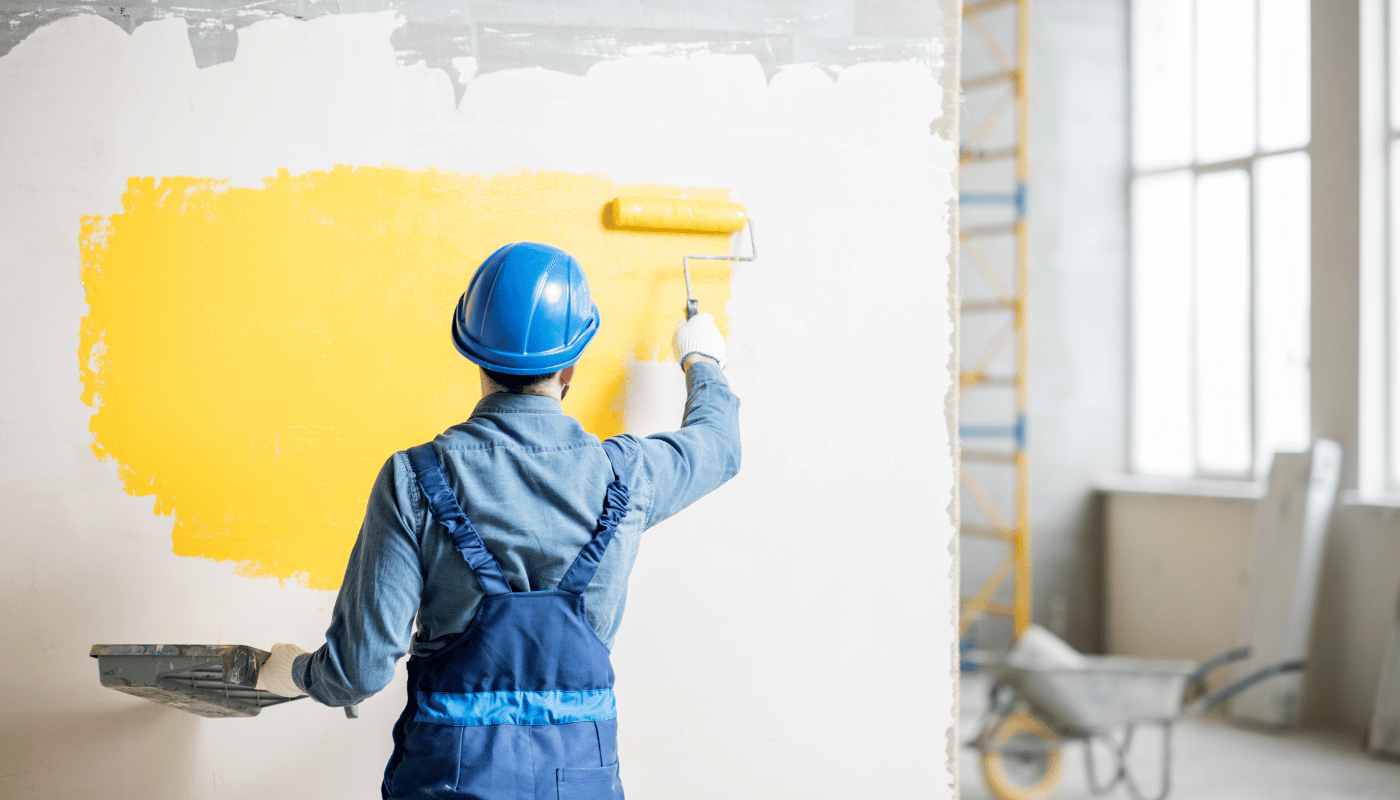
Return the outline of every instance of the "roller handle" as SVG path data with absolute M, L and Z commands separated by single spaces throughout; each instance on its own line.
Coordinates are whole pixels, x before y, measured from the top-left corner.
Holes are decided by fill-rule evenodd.
M 748 220 L 746 225 L 750 235 L 750 255 L 742 256 L 685 255 L 682 260 L 687 299 L 686 310 L 686 320 L 692 319 L 699 311 L 698 302 L 694 299 L 691 284 L 689 266 L 689 261 L 693 259 L 711 261 L 732 261 L 751 262 L 757 258 L 756 244 L 752 220 Z

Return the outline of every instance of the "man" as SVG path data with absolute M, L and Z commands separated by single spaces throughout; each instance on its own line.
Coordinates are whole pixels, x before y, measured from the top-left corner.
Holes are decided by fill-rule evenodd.
M 394 729 L 395 746 L 381 789 L 384 798 L 623 798 L 618 772 L 613 676 L 608 654 L 623 614 L 627 582 L 643 532 L 729 480 L 739 469 L 738 403 L 722 374 L 727 346 L 708 313 L 679 324 L 672 342 L 689 384 L 682 429 L 644 438 L 624 434 L 601 443 L 561 410 L 578 361 L 601 321 L 579 262 L 558 248 L 527 242 L 504 246 L 482 264 L 456 307 L 451 334 L 460 353 L 481 367 L 482 398 L 469 419 L 421 446 L 392 455 L 377 477 L 335 607 L 325 646 L 312 653 L 279 643 L 262 669 L 258 686 L 288 697 L 304 693 L 329 706 L 353 705 L 389 684 L 398 658 L 410 652 L 408 704 Z

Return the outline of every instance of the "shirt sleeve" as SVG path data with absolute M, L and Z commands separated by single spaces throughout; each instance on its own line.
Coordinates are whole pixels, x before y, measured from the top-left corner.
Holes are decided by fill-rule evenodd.
M 355 704 L 384 688 L 393 678 L 396 662 L 410 651 L 413 624 L 423 589 L 423 574 L 417 533 L 421 522 L 421 497 L 405 457 L 400 453 L 390 458 L 378 475 L 368 502 L 365 518 L 349 559 L 342 586 L 337 597 L 325 644 L 313 653 L 297 657 L 292 670 L 295 684 L 318 702 L 337 707 Z
M 643 478 L 651 483 L 652 497 L 646 527 L 650 527 L 668 518 L 715 489 L 738 473 L 741 457 L 738 411 L 739 403 L 718 365 L 697 359 L 686 372 L 688 392 L 682 426 L 679 430 L 637 439 L 640 451 L 639 467 Z

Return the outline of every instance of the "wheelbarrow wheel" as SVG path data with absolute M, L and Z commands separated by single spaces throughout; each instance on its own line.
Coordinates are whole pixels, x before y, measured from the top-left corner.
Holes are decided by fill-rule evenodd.
M 982 770 L 989 790 L 1000 800 L 1040 800 L 1049 796 L 1058 784 L 1061 773 L 1061 754 L 1056 733 L 1040 720 L 1026 713 L 1016 712 L 1007 717 L 986 740 L 982 761 Z

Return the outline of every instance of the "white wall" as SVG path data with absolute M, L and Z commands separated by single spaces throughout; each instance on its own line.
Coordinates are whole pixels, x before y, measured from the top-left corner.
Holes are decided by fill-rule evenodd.
M 1125 468 L 1127 451 L 1127 229 L 1125 179 L 1127 152 L 1127 4 L 1121 0 L 1044 0 L 1033 4 L 1030 218 L 1031 222 L 1030 387 L 1031 506 L 1033 533 L 1035 618 L 1039 623 L 1063 628 L 1062 637 L 1087 653 L 1102 649 L 1102 510 L 1090 490 L 1097 475 Z
M 1238 641 L 1250 564 L 1256 499 L 1248 496 L 1255 487 L 1245 484 L 1234 487 L 1235 497 L 1177 493 L 1159 490 L 1113 491 L 1108 494 L 1106 545 L 1106 633 L 1109 652 L 1130 655 L 1203 659 L 1243 643 Z M 1379 684 L 1381 665 L 1400 590 L 1400 517 L 1395 508 L 1341 504 L 1335 513 L 1326 548 L 1312 635 L 1304 693 L 1303 724 L 1359 730 L 1369 724 Z M 1211 682 L 1218 687 L 1229 673 L 1224 669 Z
M 242 28 L 234 61 L 199 70 L 181 18 L 150 22 L 129 33 L 96 16 L 71 16 L 39 29 L 0 59 L 0 373 L 0 497 L 6 666 L 0 703 L 0 795 L 17 798 L 375 797 L 403 680 L 364 704 L 358 722 L 304 700 L 247 720 L 205 720 L 101 688 L 87 650 L 93 642 L 320 643 L 334 594 L 236 575 L 235 565 L 173 556 L 170 519 L 124 491 L 114 463 L 94 459 L 77 370 L 78 325 L 86 309 L 79 274 L 79 218 L 116 211 L 128 176 L 192 174 L 255 184 L 262 175 L 356 163 L 490 173 L 519 167 L 606 174 L 617 180 L 728 187 L 763 221 L 763 261 L 733 278 L 731 375 L 744 401 L 745 464 L 740 478 L 651 536 L 640 559 L 616 653 L 625 781 L 631 797 L 951 797 L 953 457 L 941 401 L 951 389 L 948 265 L 955 146 L 940 135 L 952 107 L 940 85 L 945 36 L 929 40 L 925 59 L 848 65 L 838 73 L 795 64 L 768 76 L 754 57 L 694 55 L 610 57 L 579 78 L 538 68 L 484 73 L 459 109 L 443 73 L 393 59 L 391 13 L 273 20 Z M 657 146 L 648 150 L 610 146 L 620 129 L 643 126 Z M 243 110 L 223 128 L 201 123 L 195 108 L 235 108 Z M 704 89 L 713 102 L 698 120 L 686 98 Z M 472 126 L 496 114 L 518 121 L 511 131 Z M 643 391 L 628 414 L 655 415 Z M 568 107 L 571 126 L 561 127 L 547 111 Z M 357 66 L 353 76 L 324 68 L 335 61 Z M 674 156 L 679 142 L 694 146 L 695 157 Z M 898 387 L 868 377 L 899 375 Z
M 1122 0 L 1038 0 L 1032 4 L 1030 72 L 1029 279 L 1028 452 L 1033 565 L 1033 616 L 1083 651 L 1095 653 L 1101 646 L 1102 510 L 1090 491 L 1097 475 L 1126 468 L 1127 235 L 1125 178 L 1127 139 L 1127 3 Z M 981 388 L 968 391 L 961 407 L 969 422 L 1003 425 L 1009 414 L 1010 390 Z M 999 543 L 965 541 L 962 573 L 970 594 L 995 567 L 1005 550 Z M 963 321 L 963 357 L 971 363 L 1000 330 L 1003 319 L 995 315 L 968 315 Z M 960 178 L 965 192 L 1009 192 L 1010 166 L 969 166 Z M 993 649 L 1011 644 L 1010 621 L 983 617 L 973 630 L 981 645 Z M 965 74 L 982 75 L 999 68 L 970 31 L 963 46 Z M 1010 470 L 993 467 L 978 477 L 1004 510 L 1012 507 Z M 963 118 L 964 130 L 979 128 L 998 95 L 982 90 Z M 1006 9 L 980 18 L 1003 42 L 1010 42 L 1014 13 Z M 1009 144 L 1013 115 L 1006 116 L 985 147 Z M 986 294 L 980 278 L 964 258 L 964 280 L 974 295 Z M 1009 346 L 989 371 L 1001 375 L 1011 370 Z M 1009 581 L 1001 599 L 1010 600 Z M 984 206 L 967 211 L 986 214 Z
M 1109 653 L 1162 658 L 1185 658 L 1202 661 L 1239 645 L 1240 616 L 1244 604 L 1256 499 L 1234 497 L 1198 497 L 1160 493 L 1114 492 L 1107 496 L 1105 551 L 1105 647 Z M 1210 675 L 1211 688 L 1220 688 L 1229 680 L 1227 671 Z

